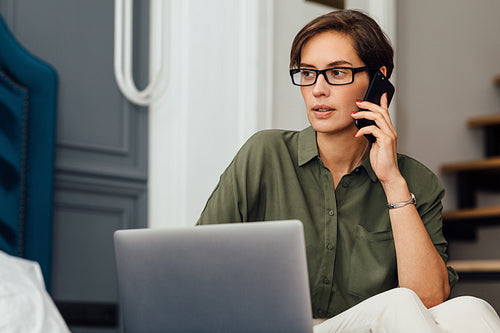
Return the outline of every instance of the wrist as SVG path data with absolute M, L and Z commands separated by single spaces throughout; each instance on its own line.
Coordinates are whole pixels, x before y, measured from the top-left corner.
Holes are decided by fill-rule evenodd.
M 385 193 L 386 194 L 387 202 L 390 203 L 406 201 L 410 199 L 410 192 L 407 185 L 406 180 L 402 176 L 391 179 L 391 181 L 381 182 Z
M 388 209 L 395 209 L 404 207 L 408 205 L 412 204 L 416 206 L 416 199 L 413 193 L 410 192 L 410 196 L 411 196 L 409 200 L 400 202 L 392 203 L 388 203 L 387 205 Z
M 380 180 L 382 187 L 383 185 L 384 190 L 395 190 L 401 188 L 407 187 L 407 184 L 405 179 L 399 172 L 398 174 L 392 177 L 387 180 Z

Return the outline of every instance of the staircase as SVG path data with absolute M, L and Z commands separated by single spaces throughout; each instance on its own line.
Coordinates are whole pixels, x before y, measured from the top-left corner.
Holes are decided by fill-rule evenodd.
M 445 212 L 443 213 L 444 229 L 445 236 L 450 240 L 459 239 L 473 242 L 477 240 L 478 227 L 494 225 L 500 225 L 500 206 L 478 207 L 477 192 L 482 191 L 500 193 L 500 114 L 470 118 L 467 124 L 469 128 L 484 131 L 484 158 L 477 160 L 446 164 L 441 167 L 442 174 L 452 174 L 456 176 L 457 186 L 457 210 Z M 477 259 L 473 260 L 451 260 L 447 263 L 455 269 L 461 277 L 482 277 L 500 279 L 500 258 L 492 260 Z M 500 75 L 494 79 L 495 85 L 500 86 Z M 453 252 L 449 258 L 453 259 Z

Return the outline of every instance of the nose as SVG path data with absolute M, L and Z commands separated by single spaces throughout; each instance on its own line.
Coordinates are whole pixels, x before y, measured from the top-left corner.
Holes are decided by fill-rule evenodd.
M 322 74 L 324 75 L 319 75 L 313 89 L 313 94 L 315 97 L 324 96 L 329 96 L 330 89 L 330 85 L 326 80 L 326 79 L 323 72 Z

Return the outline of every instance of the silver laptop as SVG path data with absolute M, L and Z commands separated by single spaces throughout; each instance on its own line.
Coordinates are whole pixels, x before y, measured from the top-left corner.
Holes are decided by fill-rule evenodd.
M 225 224 L 178 228 L 138 229 L 116 231 L 114 236 L 119 286 L 120 304 L 125 332 L 312 332 L 312 318 L 303 227 L 300 221 L 290 221 Z

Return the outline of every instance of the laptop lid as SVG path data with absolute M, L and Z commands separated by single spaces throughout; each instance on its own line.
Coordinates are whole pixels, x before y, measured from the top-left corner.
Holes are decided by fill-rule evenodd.
M 121 309 L 125 332 L 312 332 L 312 318 L 303 227 L 299 220 L 286 221 L 262 222 L 212 225 L 180 228 L 142 229 L 118 230 L 114 235 Z

